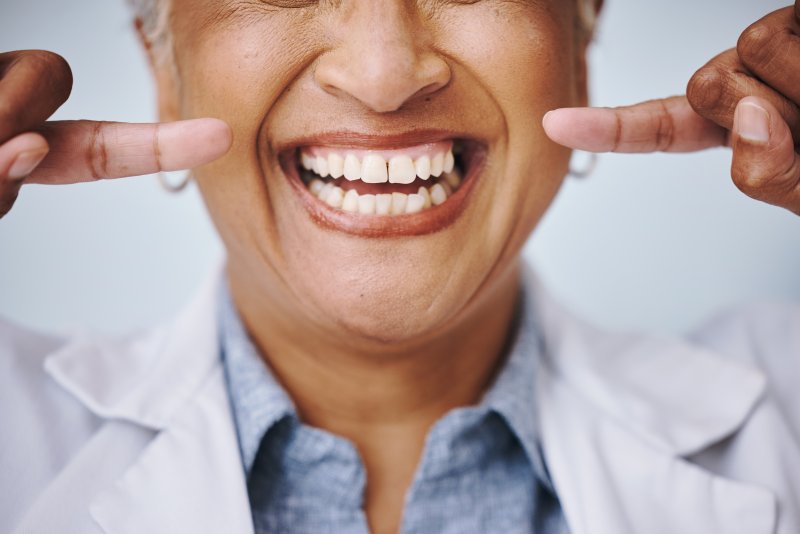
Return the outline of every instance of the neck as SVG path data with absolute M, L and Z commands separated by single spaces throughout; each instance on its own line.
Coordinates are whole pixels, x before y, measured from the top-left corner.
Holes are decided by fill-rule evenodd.
M 240 282 L 249 278 L 236 276 L 235 270 L 229 266 L 232 295 L 248 330 L 266 362 L 293 400 L 304 422 L 348 439 L 356 445 L 366 465 L 368 477 L 367 508 L 371 500 L 370 489 L 401 503 L 404 491 L 411 481 L 430 427 L 452 408 L 476 404 L 494 377 L 502 359 L 519 289 L 519 266 L 515 264 L 494 279 L 451 324 L 436 328 L 435 334 L 402 344 L 369 345 L 362 340 L 310 335 L 307 321 L 285 319 L 293 316 L 271 306 L 272 299 L 252 299 L 252 290 Z M 379 511 L 378 516 L 391 517 L 392 513 Z M 398 510 L 387 503 L 386 509 Z
M 435 333 L 403 344 L 365 346 L 357 340 L 309 335 L 306 321 L 277 319 L 282 312 L 249 297 L 248 288 L 239 284 L 240 279 L 231 272 L 230 281 L 233 298 L 247 328 L 266 362 L 293 399 L 306 422 L 339 434 L 349 426 L 368 426 L 398 423 L 426 415 L 437 418 L 454 407 L 475 404 L 490 382 L 499 363 L 513 315 L 519 286 L 519 267 L 515 264 L 493 282 L 452 324 L 437 328 Z M 293 329 L 286 324 L 302 326 Z

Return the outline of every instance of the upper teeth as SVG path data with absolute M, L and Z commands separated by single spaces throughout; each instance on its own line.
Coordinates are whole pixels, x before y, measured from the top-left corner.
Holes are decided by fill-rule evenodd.
M 302 151 L 300 159 L 302 167 L 323 177 L 329 176 L 336 178 L 343 176 L 348 180 L 361 180 L 367 183 L 387 183 L 408 184 L 414 182 L 418 178 L 425 180 L 432 176 L 437 177 L 453 171 L 455 163 L 452 147 L 443 152 L 439 152 L 433 155 L 423 155 L 414 160 L 409 155 L 395 155 L 387 161 L 381 154 L 368 154 L 360 159 L 352 153 L 343 154 L 335 152 L 331 152 L 326 156 L 310 154 Z

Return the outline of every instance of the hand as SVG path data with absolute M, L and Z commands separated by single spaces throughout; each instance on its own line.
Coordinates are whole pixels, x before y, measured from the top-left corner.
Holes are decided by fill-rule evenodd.
M 83 121 L 45 122 L 68 97 L 72 87 L 72 77 L 69 65 L 59 56 L 45 51 L 20 51 L 0 54 L 0 217 L 4 216 L 11 208 L 23 183 L 62 184 L 131 176 L 196 167 L 215 160 L 227 152 L 231 144 L 231 133 L 227 124 L 217 119 L 199 119 L 162 124 L 135 124 Z
M 732 177 L 738 188 L 751 197 L 788 209 L 800 216 L 800 155 L 796 152 L 800 141 L 800 0 L 796 0 L 795 5 L 772 13 L 751 26 L 741 35 L 737 47 L 717 56 L 695 74 L 689 83 L 686 97 L 667 98 L 615 109 L 581 108 L 555 110 L 546 115 L 543 124 L 549 137 L 560 144 L 585 151 L 634 153 L 653 152 L 691 152 L 719 146 L 729 146 L 733 148 Z

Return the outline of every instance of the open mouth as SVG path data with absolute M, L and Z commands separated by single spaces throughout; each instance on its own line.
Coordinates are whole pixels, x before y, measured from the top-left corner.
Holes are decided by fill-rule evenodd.
M 407 147 L 380 150 L 308 144 L 296 147 L 281 155 L 281 166 L 295 186 L 316 221 L 352 233 L 363 235 L 415 235 L 432 232 L 447 226 L 463 211 L 465 200 L 485 155 L 484 146 L 476 141 L 461 139 L 445 139 Z

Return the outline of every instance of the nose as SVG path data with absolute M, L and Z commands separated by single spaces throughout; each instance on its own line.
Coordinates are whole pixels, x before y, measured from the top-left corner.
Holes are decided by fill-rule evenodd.
M 348 0 L 340 3 L 340 14 L 335 23 L 338 44 L 319 58 L 314 73 L 316 81 L 323 90 L 337 96 L 349 96 L 373 111 L 383 113 L 395 111 L 411 100 L 434 93 L 447 85 L 451 77 L 450 67 L 443 57 L 435 51 L 430 42 L 430 34 L 418 13 L 409 6 L 417 3 L 403 0 Z

